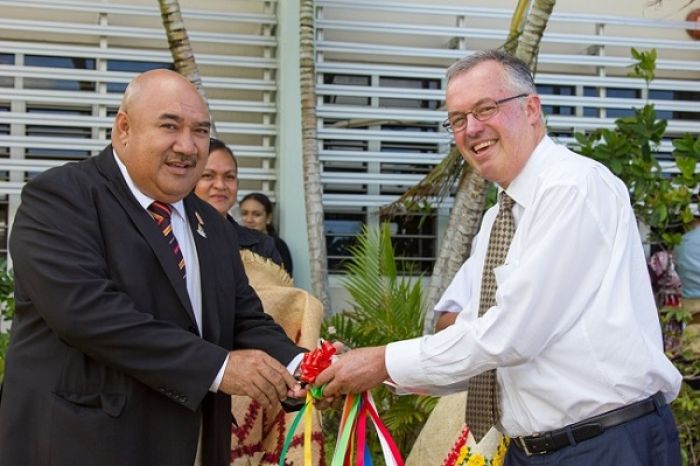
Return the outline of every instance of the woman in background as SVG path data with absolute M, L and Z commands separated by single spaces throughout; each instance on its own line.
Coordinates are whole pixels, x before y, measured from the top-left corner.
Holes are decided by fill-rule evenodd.
M 236 202 L 238 190 L 237 161 L 233 153 L 221 140 L 210 138 L 209 155 L 206 167 L 195 188 L 195 194 L 215 208 L 219 213 L 230 221 L 236 231 L 241 249 L 246 249 L 271 260 L 277 264 L 282 266 L 282 258 L 276 248 L 272 238 L 255 230 L 241 226 L 228 213 Z
M 275 246 L 279 252 L 282 258 L 284 268 L 291 276 L 293 272 L 293 267 L 291 255 L 287 245 L 276 233 L 272 223 L 272 216 L 273 208 L 272 203 L 268 197 L 261 193 L 255 192 L 247 195 L 240 201 L 240 208 L 243 222 L 246 227 L 265 233 L 271 236 L 274 241 Z

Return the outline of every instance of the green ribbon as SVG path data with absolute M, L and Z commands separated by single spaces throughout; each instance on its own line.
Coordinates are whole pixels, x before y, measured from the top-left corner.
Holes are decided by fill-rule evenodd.
M 278 463 L 279 466 L 284 466 L 284 461 L 293 439 L 295 433 L 299 424 L 304 417 L 306 409 L 310 409 L 311 401 L 307 401 L 299 411 L 295 417 L 285 438 L 282 451 Z M 311 386 L 308 391 L 314 399 L 322 399 L 324 386 L 319 387 Z
M 330 466 L 342 466 L 346 455 L 353 431 L 354 423 L 359 410 L 360 400 L 361 396 L 355 395 L 352 406 L 349 411 L 347 417 L 343 426 L 343 430 L 338 440 L 332 461 Z

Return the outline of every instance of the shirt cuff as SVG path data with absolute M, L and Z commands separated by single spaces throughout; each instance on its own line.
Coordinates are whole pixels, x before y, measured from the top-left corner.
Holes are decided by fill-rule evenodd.
M 228 353 L 222 365 L 210 387 L 209 391 L 214 393 L 218 392 L 218 389 L 223 379 L 226 367 L 229 359 Z
M 227 364 L 229 359 L 228 353 L 223 363 L 209 389 L 210 392 L 217 392 L 223 378 Z M 287 369 L 290 374 L 294 375 L 302 360 L 304 353 L 300 353 L 294 357 L 291 362 L 287 365 Z
M 412 381 L 413 375 L 422 370 L 415 363 L 420 360 L 420 337 L 418 338 L 390 343 L 386 346 L 385 357 L 385 365 L 390 378 L 398 389 L 399 387 L 410 390 L 411 385 L 415 385 Z
M 299 367 L 302 360 L 303 356 L 306 353 L 299 353 L 299 354 L 295 356 L 292 360 L 287 366 L 287 370 L 288 370 L 290 374 L 294 375 Z

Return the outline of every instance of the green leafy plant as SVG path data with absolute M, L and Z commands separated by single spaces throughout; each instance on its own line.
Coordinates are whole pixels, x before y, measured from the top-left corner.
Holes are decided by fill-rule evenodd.
M 652 49 L 646 52 L 641 52 L 632 47 L 631 52 L 632 57 L 637 60 L 628 74 L 631 77 L 643 78 L 645 80 L 647 89 L 648 89 L 651 82 L 655 78 L 655 74 L 657 53 L 656 49 Z
M 322 334 L 328 339 L 341 341 L 353 347 L 359 347 L 383 345 L 393 341 L 422 336 L 424 308 L 421 279 L 399 276 L 390 234 L 389 225 L 385 223 L 378 229 L 365 229 L 359 237 L 356 245 L 351 248 L 351 259 L 345 264 L 346 276 L 341 280 L 352 299 L 352 308 L 330 317 L 323 323 Z M 420 396 L 397 396 L 382 385 L 372 391 L 379 413 L 401 451 L 405 453 L 409 451 L 436 402 L 435 398 Z M 327 411 L 324 415 L 324 427 L 327 453 L 332 453 L 336 440 L 339 412 Z M 379 451 L 379 444 L 370 437 L 370 446 L 375 456 Z
M 14 295 L 14 277 L 11 271 L 7 269 L 7 265 L 4 261 L 0 263 L 0 320 L 11 320 L 14 315 L 15 306 Z M 4 363 L 6 351 L 9 344 L 9 332 L 0 332 L 0 382 L 2 381 L 4 372 Z
M 635 213 L 638 218 L 651 227 L 652 233 L 651 242 L 667 250 L 680 243 L 682 227 L 692 221 L 693 215 L 690 206 L 694 190 L 700 181 L 700 175 L 694 171 L 696 163 L 700 162 L 700 137 L 696 138 L 689 134 L 673 141 L 674 150 L 672 155 L 680 172 L 676 176 L 670 177 L 663 173 L 661 165 L 655 155 L 666 130 L 667 122 L 656 118 L 656 112 L 652 104 L 647 104 L 641 109 L 634 109 L 634 115 L 616 120 L 615 129 L 599 129 L 589 134 L 575 133 L 577 144 L 576 150 L 604 164 L 627 185 Z
M 628 186 L 633 207 L 637 218 L 651 227 L 652 234 L 650 242 L 664 249 L 671 249 L 680 243 L 683 229 L 689 225 L 693 218 L 691 208 L 692 196 L 700 182 L 700 174 L 694 169 L 700 160 L 700 137 L 688 133 L 672 141 L 674 148 L 672 157 L 680 173 L 671 177 L 664 174 L 656 155 L 667 128 L 667 121 L 658 119 L 653 104 L 646 104 L 643 108 L 634 110 L 633 115 L 616 120 L 614 129 L 599 129 L 588 134 L 578 133 L 574 135 L 578 145 L 573 147 L 579 152 L 603 163 Z M 632 48 L 632 55 L 637 61 L 628 75 L 644 79 L 648 88 L 655 75 L 656 50 L 641 52 Z
M 700 418 L 698 414 L 700 410 L 700 357 L 700 329 L 698 325 L 688 326 L 681 336 L 680 353 L 673 356 L 673 360 L 675 365 L 683 375 L 684 381 L 678 396 L 671 405 L 677 424 L 682 448 L 681 452 L 684 465 L 700 465 Z M 660 310 L 661 321 L 665 326 L 672 322 L 681 322 L 680 328 L 685 328 L 692 319 L 692 314 L 681 307 L 665 307 Z
M 700 428 L 700 416 L 697 415 L 700 411 L 700 396 L 697 390 L 691 388 L 688 384 L 684 383 L 678 396 L 671 406 L 678 426 L 680 439 L 682 447 L 681 452 L 684 465 L 696 465 L 700 464 L 700 440 L 699 436 Z

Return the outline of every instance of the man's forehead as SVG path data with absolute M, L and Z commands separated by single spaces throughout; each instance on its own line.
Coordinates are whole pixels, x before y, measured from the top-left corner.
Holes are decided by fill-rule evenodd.
M 188 120 L 191 120 L 198 125 L 203 125 L 210 126 L 209 118 L 207 113 L 203 111 L 187 111 L 187 109 L 178 110 L 173 111 L 167 110 L 162 112 L 157 115 L 157 120 L 171 120 L 181 122 Z
M 454 77 L 447 86 L 446 93 L 446 103 L 468 101 L 474 105 L 485 99 L 492 99 L 497 97 L 503 90 L 507 86 L 501 74 L 490 74 L 482 73 L 477 70 L 472 69 L 464 72 Z

